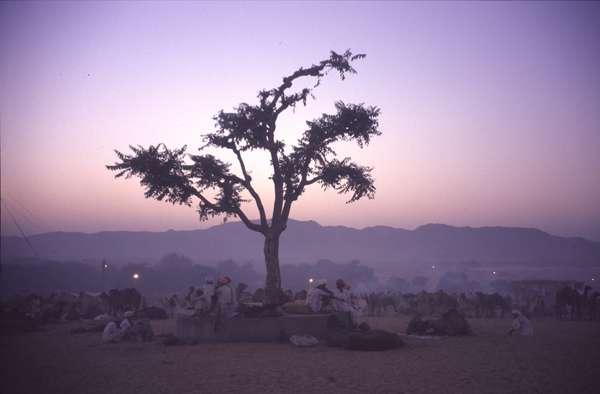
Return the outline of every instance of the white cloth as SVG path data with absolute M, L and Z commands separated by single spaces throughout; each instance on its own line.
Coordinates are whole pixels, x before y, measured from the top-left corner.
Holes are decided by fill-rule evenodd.
M 234 316 L 237 308 L 237 304 L 234 289 L 228 284 L 217 287 L 215 291 L 217 298 L 217 305 L 220 310 L 221 315 L 225 318 L 230 318 Z
M 103 332 L 102 336 L 102 340 L 104 343 L 115 342 L 119 340 L 122 334 L 121 330 L 119 329 L 114 321 L 110 321 L 106 326 Z
M 353 323 L 357 324 L 360 320 L 361 311 L 360 308 L 353 303 L 351 291 L 346 288 L 340 290 L 336 287 L 334 291 L 334 296 L 336 297 L 334 300 L 334 306 L 336 311 L 345 312 L 350 312 L 351 319 Z
M 212 298 L 215 293 L 215 288 L 214 284 L 210 283 L 206 283 L 201 287 L 202 295 L 200 296 L 193 295 L 193 299 L 194 309 L 198 311 L 207 311 L 210 309 L 212 302 Z
M 351 294 L 349 290 L 345 288 L 341 289 L 336 287 L 334 291 L 334 297 L 335 295 L 334 303 L 334 307 L 336 311 L 350 312 L 353 310 L 352 305 Z
M 310 289 L 307 294 L 306 303 L 312 310 L 314 312 L 320 312 L 322 307 L 322 298 L 328 295 L 328 293 L 321 289 L 315 287 Z
M 533 335 L 533 327 L 529 319 L 528 319 L 520 313 L 512 322 L 512 327 L 515 332 L 520 335 L 529 336 Z
M 121 321 L 120 326 L 121 331 L 124 333 L 129 329 L 133 326 L 132 325 L 128 318 L 126 318 Z
M 228 284 L 220 286 L 215 290 L 215 292 L 217 296 L 217 303 L 220 305 L 235 303 L 235 293 L 232 287 Z
M 294 335 L 290 337 L 290 342 L 294 345 L 300 347 L 309 347 L 314 346 L 318 344 L 318 339 L 312 336 L 308 335 Z

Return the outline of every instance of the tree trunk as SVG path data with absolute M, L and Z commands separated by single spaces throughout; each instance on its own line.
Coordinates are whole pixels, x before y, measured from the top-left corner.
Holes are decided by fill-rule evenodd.
M 266 270 L 265 296 L 267 304 L 275 304 L 280 302 L 282 293 L 281 286 L 281 278 L 279 262 L 279 238 L 280 234 L 268 234 L 265 236 L 264 251 Z

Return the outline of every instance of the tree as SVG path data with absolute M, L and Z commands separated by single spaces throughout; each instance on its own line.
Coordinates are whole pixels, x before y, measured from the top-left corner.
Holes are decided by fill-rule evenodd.
M 184 270 L 189 269 L 194 265 L 193 261 L 187 257 L 183 255 L 179 255 L 173 252 L 163 256 L 155 266 L 160 270 L 176 270 L 180 271 Z
M 380 112 L 379 108 L 362 104 L 347 104 L 341 101 L 335 103 L 336 114 L 323 114 L 320 118 L 306 122 L 307 128 L 294 146 L 289 147 L 276 136 L 277 120 L 283 112 L 294 108 L 300 103 L 305 105 L 313 90 L 329 72 L 336 71 L 343 81 L 347 74 L 356 74 L 352 64 L 355 60 L 366 58 L 364 54 L 353 54 L 349 49 L 342 54 L 331 52 L 330 57 L 306 68 L 302 67 L 284 78 L 280 86 L 258 92 L 258 105 L 242 103 L 231 112 L 220 111 L 214 118 L 216 130 L 203 136 L 205 144 L 200 150 L 209 147 L 227 149 L 235 155 L 240 170 L 238 174 L 231 171 L 231 165 L 210 154 L 186 154 L 186 147 L 170 149 L 161 143 L 155 146 L 130 146 L 131 155 L 114 150 L 119 161 L 106 167 L 116 173 L 115 178 L 137 176 L 144 188 L 146 197 L 178 204 L 191 205 L 193 197 L 198 199 L 198 210 L 201 221 L 219 215 L 238 217 L 249 229 L 260 233 L 265 237 L 264 252 L 267 275 L 265 285 L 268 302 L 277 302 L 281 291 L 281 279 L 279 263 L 279 239 L 286 226 L 293 204 L 311 184 L 319 184 L 325 189 L 332 188 L 339 193 L 351 193 L 348 204 L 364 197 L 374 198 L 375 188 L 371 167 L 358 165 L 349 158 L 337 159 L 331 144 L 340 141 L 355 141 L 361 148 L 369 143 L 372 137 L 380 134 L 378 120 Z M 262 150 L 268 155 L 272 169 L 271 179 L 274 187 L 274 200 L 270 221 L 261 198 L 252 184 L 252 178 L 244 162 L 243 153 L 253 150 Z M 259 216 L 259 221 L 252 221 L 242 209 L 246 191 L 255 203 Z M 311 87 L 291 92 L 294 82 L 310 78 L 316 83 Z

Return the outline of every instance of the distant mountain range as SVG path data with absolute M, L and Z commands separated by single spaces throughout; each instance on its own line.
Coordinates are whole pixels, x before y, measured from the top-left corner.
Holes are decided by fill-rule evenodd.
M 314 262 L 321 259 L 343 262 L 358 260 L 373 266 L 408 265 L 475 261 L 479 263 L 527 266 L 562 266 L 583 267 L 600 266 L 600 243 L 580 238 L 569 238 L 554 236 L 537 229 L 498 227 L 456 227 L 439 224 L 428 224 L 412 230 L 381 226 L 358 229 L 341 226 L 322 226 L 313 221 L 300 221 L 290 220 L 287 230 L 281 235 L 280 258 L 282 263 Z M 262 262 L 262 235 L 247 230 L 241 222 L 231 222 L 206 229 L 189 231 L 143 232 L 119 232 L 79 233 L 55 232 L 29 236 L 30 243 L 41 257 L 59 260 L 99 260 L 104 258 L 116 261 L 156 261 L 166 254 L 173 252 L 184 255 L 199 263 L 211 263 L 227 259 L 233 259 L 240 262 L 249 261 Z M 1 237 L 1 257 L 3 262 L 16 258 L 33 256 L 32 250 L 21 237 Z

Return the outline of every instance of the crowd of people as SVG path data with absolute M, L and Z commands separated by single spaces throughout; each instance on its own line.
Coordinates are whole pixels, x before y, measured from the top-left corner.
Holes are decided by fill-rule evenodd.
M 238 297 L 235 290 L 232 286 L 232 281 L 230 277 L 226 276 L 220 276 L 215 283 L 214 278 L 209 277 L 205 279 L 205 283 L 197 288 L 194 286 L 190 286 L 186 294 L 182 297 L 176 294 L 170 296 L 163 300 L 163 305 L 168 311 L 169 315 L 173 317 L 177 312 L 185 311 L 194 314 L 215 314 L 223 318 L 231 318 L 237 316 L 238 302 Z
M 179 311 L 185 310 L 198 314 L 214 313 L 225 318 L 231 318 L 237 316 L 239 303 L 252 304 L 265 302 L 263 289 L 257 289 L 253 295 L 246 291 L 247 286 L 241 283 L 234 289 L 231 278 L 227 276 L 221 276 L 215 281 L 211 278 L 207 278 L 201 287 L 190 286 L 185 295 L 174 294 L 162 300 L 163 306 L 169 311 L 169 315 L 173 316 Z M 325 279 L 315 280 L 311 279 L 307 290 L 294 294 L 289 290 L 282 293 L 282 304 L 289 302 L 304 302 L 312 312 L 323 312 L 340 311 L 351 312 L 356 311 L 360 308 L 355 303 L 350 291 L 351 286 L 342 279 L 337 279 L 335 289 L 329 289 Z
M 123 318 L 119 323 L 119 319 L 108 319 L 102 334 L 102 341 L 105 343 L 115 343 L 126 340 L 135 340 L 147 342 L 153 340 L 154 333 L 152 328 L 147 319 L 142 319 L 136 318 L 135 312 L 129 311 L 124 313 Z
M 337 279 L 331 289 L 326 279 L 310 279 L 306 289 L 295 293 L 289 290 L 282 292 L 281 303 L 273 305 L 267 304 L 263 288 L 250 293 L 247 285 L 240 283 L 234 288 L 231 277 L 223 275 L 215 279 L 209 277 L 198 287 L 192 286 L 186 291 L 163 299 L 162 308 L 145 306 L 143 297 L 136 289 L 114 289 L 106 293 L 56 293 L 46 297 L 34 295 L 16 296 L 4 303 L 2 310 L 5 316 L 24 316 L 31 322 L 52 322 L 94 318 L 100 315 L 109 317 L 104 328 L 103 337 L 104 342 L 114 342 L 129 338 L 148 338 L 149 325 L 135 324 L 146 318 L 164 318 L 182 313 L 192 316 L 216 316 L 217 320 L 237 317 L 268 316 L 257 312 L 263 312 L 267 309 L 272 313 L 290 312 L 284 306 L 289 305 L 300 307 L 301 313 L 325 313 L 348 315 L 351 325 L 356 326 L 368 316 L 380 316 L 386 313 L 402 313 L 413 316 L 440 316 L 450 310 L 455 310 L 465 317 L 502 317 L 511 310 L 512 324 L 508 334 L 533 335 L 529 310 L 516 303 L 509 297 L 495 293 L 449 294 L 441 290 L 434 292 L 421 291 L 415 294 L 388 291 L 368 294 L 353 294 L 351 285 L 343 279 Z M 597 300 L 596 293 L 586 298 L 588 289 L 581 296 L 568 298 L 565 294 L 572 295 L 565 290 L 557 291 L 557 310 L 568 307 L 577 300 Z M 587 306 L 597 307 L 597 303 L 591 301 L 580 305 Z M 163 317 L 155 317 L 149 312 L 155 312 Z M 589 313 L 590 319 L 598 315 Z

